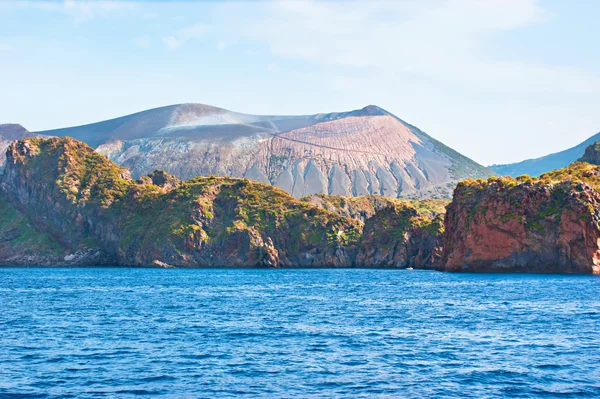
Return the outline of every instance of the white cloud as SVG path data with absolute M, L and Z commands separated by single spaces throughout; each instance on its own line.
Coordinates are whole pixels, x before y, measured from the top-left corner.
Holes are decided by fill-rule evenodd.
M 520 28 L 546 20 L 550 16 L 537 0 L 473 0 L 385 1 L 353 2 L 350 8 L 346 2 L 303 1 L 293 0 L 248 5 L 259 18 L 243 18 L 250 10 L 243 7 L 224 7 L 227 13 L 237 12 L 239 19 L 234 19 L 235 30 L 241 34 L 237 39 L 267 44 L 273 54 L 284 57 L 300 59 L 324 66 L 370 70 L 397 80 L 419 78 L 477 91 L 488 90 L 503 94 L 536 94 L 549 92 L 587 93 L 600 91 L 600 79 L 592 72 L 570 67 L 538 65 L 517 60 L 503 60 L 489 59 L 483 50 L 487 39 L 498 32 Z
M 210 26 L 203 24 L 196 24 L 180 29 L 176 34 L 169 36 L 163 37 L 163 42 L 170 50 L 175 50 L 183 46 L 187 42 L 192 39 L 203 37 L 208 32 L 212 29 Z
M 555 17 L 537 0 L 410 0 L 349 2 L 292 0 L 223 6 L 219 20 L 230 22 L 220 26 L 232 35 L 231 39 L 247 45 L 265 47 L 276 57 L 298 60 L 318 67 L 320 77 L 326 77 L 326 84 L 337 91 L 345 91 L 355 97 L 388 101 L 381 105 L 402 116 L 415 117 L 414 124 L 436 128 L 430 133 L 439 138 L 453 137 L 460 142 L 462 137 L 489 135 L 488 140 L 503 140 L 509 128 L 515 139 L 537 132 L 543 135 L 548 113 L 547 101 L 562 105 L 566 112 L 574 112 L 578 104 L 593 104 L 600 93 L 600 74 L 595 70 L 568 64 L 546 64 L 504 55 L 491 45 L 492 41 L 506 33 L 545 23 Z M 449 117 L 450 110 L 466 123 L 475 122 L 470 128 L 449 127 L 438 121 Z M 492 149 L 484 158 L 498 160 L 498 149 Z M 462 147 L 473 154 L 476 148 L 473 140 Z M 567 120 L 575 120 L 574 115 L 563 115 L 564 123 L 555 129 L 564 128 Z M 509 150 L 503 157 L 519 157 L 518 151 Z M 472 109 L 477 109 L 480 115 L 474 115 Z M 507 109 L 517 113 L 506 115 Z

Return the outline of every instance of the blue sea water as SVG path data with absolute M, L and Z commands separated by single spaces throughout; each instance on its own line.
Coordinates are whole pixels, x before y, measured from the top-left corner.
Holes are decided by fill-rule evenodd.
M 589 276 L 459 274 L 419 271 L 383 270 L 211 270 L 94 268 L 90 269 L 4 269 L 0 270 L 0 398 L 97 398 L 162 397 L 166 398 L 279 397 L 535 398 L 600 397 L 600 278 Z

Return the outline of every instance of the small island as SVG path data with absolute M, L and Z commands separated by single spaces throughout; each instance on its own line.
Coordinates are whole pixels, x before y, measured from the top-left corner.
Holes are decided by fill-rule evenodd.
M 0 264 L 8 266 L 95 266 L 168 267 L 313 267 L 415 268 L 445 271 L 567 273 L 599 274 L 600 167 L 584 162 L 577 162 L 565 168 L 533 178 L 527 176 L 466 180 L 458 184 L 452 200 L 406 200 L 379 196 L 349 197 L 314 195 L 298 199 L 275 187 L 246 179 L 206 176 L 183 181 L 160 170 L 134 180 L 127 169 L 112 162 L 84 143 L 68 138 L 28 138 L 13 142 L 7 150 L 5 167 L 0 180 Z

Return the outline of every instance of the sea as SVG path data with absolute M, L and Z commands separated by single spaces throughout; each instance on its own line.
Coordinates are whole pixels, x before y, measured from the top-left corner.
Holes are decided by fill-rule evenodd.
M 254 270 L 244 269 L 0 268 L 0 398 L 230 398 L 587 398 L 600 397 L 600 277 L 573 275 L 460 274 L 412 270 L 326 269 Z

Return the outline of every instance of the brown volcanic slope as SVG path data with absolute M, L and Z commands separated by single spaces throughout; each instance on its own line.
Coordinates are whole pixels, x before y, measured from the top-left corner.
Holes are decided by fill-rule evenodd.
M 96 147 L 97 151 L 131 170 L 133 177 L 145 175 L 156 169 L 162 169 L 184 180 L 199 175 L 218 175 L 241 177 L 272 184 L 289 192 L 298 198 L 312 194 L 328 194 L 352 196 L 375 194 L 406 198 L 449 197 L 456 182 L 469 177 L 489 177 L 492 171 L 463 156 L 379 107 L 373 106 L 350 112 L 297 116 L 258 116 L 242 114 L 202 104 L 181 104 L 154 109 L 107 121 L 76 127 L 39 132 L 46 135 L 74 137 Z

